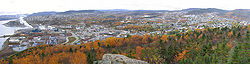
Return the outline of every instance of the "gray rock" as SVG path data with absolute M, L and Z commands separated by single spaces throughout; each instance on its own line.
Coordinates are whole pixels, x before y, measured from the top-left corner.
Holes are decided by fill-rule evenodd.
M 94 64 L 150 64 L 147 62 L 135 59 L 132 59 L 127 57 L 123 55 L 115 54 L 104 54 L 102 60 L 98 61 L 95 61 Z

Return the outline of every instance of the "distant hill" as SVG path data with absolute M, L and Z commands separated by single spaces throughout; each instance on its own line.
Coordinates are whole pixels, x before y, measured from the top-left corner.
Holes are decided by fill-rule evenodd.
M 0 21 L 5 20 L 16 19 L 20 17 L 17 15 L 0 15 Z
M 237 19 L 242 20 L 240 19 L 245 19 L 249 21 L 250 21 L 250 9 L 235 9 L 237 10 L 233 10 L 229 12 L 225 13 L 225 17 Z
M 178 10 L 179 11 L 191 11 L 196 10 L 200 10 L 202 8 L 190 8 L 186 9 Z
M 121 9 L 110 9 L 106 10 L 98 10 L 101 11 L 131 11 L 133 10 Z
M 114 13 L 120 15 L 118 14 L 133 15 L 157 15 L 155 16 L 163 14 L 158 12 L 188 12 L 185 14 L 200 15 L 198 14 L 211 13 L 215 12 L 219 13 L 216 15 L 229 18 L 237 17 L 241 17 L 238 19 L 249 20 L 250 20 L 250 14 L 249 9 L 242 9 L 230 10 L 226 10 L 214 8 L 189 8 L 187 9 L 177 10 L 173 11 L 163 10 L 134 10 L 120 9 L 116 9 L 100 10 L 71 10 L 63 12 L 42 12 L 34 13 L 27 16 L 46 16 L 58 14 L 65 15 L 71 14 L 88 13 L 93 13 L 97 14 L 101 13 L 105 13 L 109 14 Z M 1 16 L 0 19 L 1 21 Z
M 67 11 L 58 13 L 56 14 L 64 14 L 77 13 L 97 13 L 102 11 L 96 10 L 69 10 L 71 11 Z
M 59 12 L 53 12 L 55 11 L 49 12 L 42 12 L 34 13 L 27 16 L 47 16 L 57 14 L 65 14 L 78 13 L 88 13 L 101 12 L 97 10 L 69 10 L 71 11 Z
M 34 13 L 27 16 L 46 16 L 56 14 L 60 12 L 37 12 L 39 13 Z
M 194 14 L 195 15 L 199 14 L 208 13 L 217 12 L 218 14 L 216 15 L 228 18 L 233 18 L 239 20 L 243 20 L 250 21 L 250 9 L 243 9 L 229 10 L 225 10 L 213 8 L 205 8 L 207 9 L 199 8 L 191 8 L 187 9 L 179 10 L 181 11 L 186 11 L 188 15 L 189 14 Z
M 188 11 L 187 15 L 188 14 L 197 14 L 210 13 L 214 12 L 223 13 L 228 12 L 228 10 L 217 9 L 215 8 L 211 8 L 201 9 L 196 8 L 192 9 L 187 9 L 183 11 Z
M 119 9 L 111 9 L 109 10 L 71 10 L 63 12 L 42 12 L 34 13 L 27 16 L 47 16 L 57 14 L 65 14 L 80 13 L 96 13 L 111 12 L 117 12 L 115 11 L 120 12 L 132 12 L 130 11 L 138 13 L 153 12 L 166 12 L 169 10 L 133 10 Z

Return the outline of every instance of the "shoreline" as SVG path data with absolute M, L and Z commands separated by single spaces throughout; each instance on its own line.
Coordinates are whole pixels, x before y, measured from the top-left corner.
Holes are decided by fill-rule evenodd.
M 7 47 L 8 47 L 9 42 L 8 42 L 10 38 L 7 38 L 5 42 L 3 43 L 2 48 L 1 50 L 0 48 L 0 52 Z
M 0 51 L 0 59 L 4 58 L 15 53 L 15 52 L 12 48 L 8 46 L 9 42 L 8 42 L 10 38 L 8 38 L 4 43 L 2 46 L 2 49 Z
M 3 31 L 3 32 L 0 36 L 1 37 L 5 35 L 11 35 L 15 34 L 14 31 L 16 30 L 25 29 L 34 28 L 32 27 L 28 27 L 32 25 L 28 25 L 30 24 L 28 23 L 23 19 L 25 17 L 19 17 L 18 19 L 14 19 L 8 20 L 0 21 L 1 27 L 5 27 L 1 29 L 4 30 L 6 30 L 7 28 L 8 32 Z M 8 27 L 2 24 L 8 23 L 10 21 L 15 21 L 16 20 L 21 20 L 18 22 L 23 23 L 28 26 L 25 27 Z M 3 48 L 5 46 L 3 46 L 5 42 L 7 39 L 2 39 L 0 43 L 2 44 L 0 45 L 2 48 L 0 48 L 1 51 Z M 12 32 L 13 32 L 13 33 L 12 34 Z

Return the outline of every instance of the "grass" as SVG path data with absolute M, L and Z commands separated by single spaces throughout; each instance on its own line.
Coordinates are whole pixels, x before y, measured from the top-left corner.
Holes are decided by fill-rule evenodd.
M 69 38 L 69 42 L 67 43 L 71 43 L 77 39 L 74 37 L 69 37 L 68 40 Z

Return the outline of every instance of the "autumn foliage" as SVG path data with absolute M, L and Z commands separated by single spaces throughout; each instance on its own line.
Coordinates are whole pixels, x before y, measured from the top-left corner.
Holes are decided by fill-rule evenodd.
M 133 58 L 138 59 L 149 62 L 151 64 L 157 64 L 161 63 L 170 64 L 178 64 L 176 63 L 185 64 L 197 64 L 210 63 L 214 64 L 221 63 L 232 63 L 232 64 L 236 63 L 243 64 L 249 62 L 247 60 L 249 55 L 247 52 L 249 48 L 247 45 L 249 45 L 249 27 L 239 27 L 229 28 L 207 28 L 200 30 L 191 31 L 184 33 L 179 33 L 164 35 L 159 34 L 159 35 L 152 34 L 138 35 L 132 35 L 128 37 L 124 38 L 119 38 L 111 37 L 104 40 L 97 40 L 93 42 L 83 43 L 79 45 L 64 44 L 54 45 L 43 45 L 30 48 L 21 52 L 16 53 L 1 60 L 0 64 L 63 64 L 91 64 L 95 61 L 101 60 L 103 55 L 107 53 L 116 54 L 121 54 Z
M 142 50 L 141 46 L 137 46 L 136 49 L 136 58 L 139 59 L 140 59 Z

